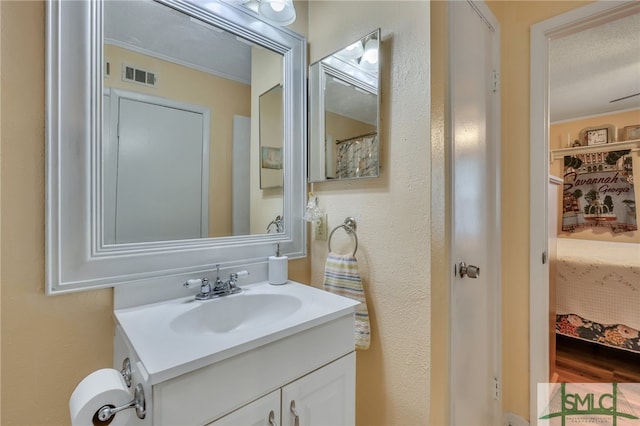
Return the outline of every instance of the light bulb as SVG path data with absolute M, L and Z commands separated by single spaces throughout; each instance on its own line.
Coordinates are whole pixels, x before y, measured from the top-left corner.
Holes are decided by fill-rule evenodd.
M 284 2 L 278 1 L 271 1 L 270 4 L 271 8 L 276 12 L 280 12 L 284 10 L 285 6 Z
M 295 9 L 292 0 L 260 0 L 258 9 L 263 18 L 268 21 L 277 25 L 288 25 L 295 21 L 296 15 Z
M 366 43 L 365 50 L 363 55 L 362 60 L 367 62 L 371 64 L 376 64 L 378 61 L 378 40 L 372 39 Z

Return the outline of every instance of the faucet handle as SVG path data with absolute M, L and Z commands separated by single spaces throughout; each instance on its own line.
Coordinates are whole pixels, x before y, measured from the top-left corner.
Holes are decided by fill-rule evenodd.
M 190 288 L 188 289 L 194 288 L 198 286 L 202 286 L 202 279 L 188 279 L 187 281 L 183 283 L 183 286 L 186 288 Z
M 227 282 L 229 290 L 230 291 L 234 293 L 241 291 L 242 290 L 238 287 L 237 287 L 236 283 L 239 278 L 243 278 L 249 275 L 249 271 L 244 270 L 242 271 L 235 272 L 230 274 L 230 278 Z
M 251 274 L 248 271 L 244 270 L 243 271 L 239 271 L 234 273 L 231 273 L 230 278 L 236 280 L 239 278 L 244 278 Z

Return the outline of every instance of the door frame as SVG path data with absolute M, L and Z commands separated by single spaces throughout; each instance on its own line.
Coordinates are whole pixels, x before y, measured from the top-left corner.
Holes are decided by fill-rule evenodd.
M 548 263 L 541 261 L 548 253 L 548 233 L 540 231 L 548 229 L 548 218 L 546 214 L 540 216 L 539 211 L 547 212 L 548 206 L 549 150 L 549 74 L 549 41 L 574 33 L 627 13 L 633 8 L 639 8 L 640 4 L 635 1 L 598 1 L 551 18 L 531 26 L 530 53 L 530 189 L 530 227 L 529 326 L 530 338 L 529 342 L 530 362 L 530 425 L 537 425 L 537 383 L 549 382 L 549 324 L 547 319 L 549 310 L 549 270 Z
M 467 2 L 480 18 L 493 32 L 491 62 L 493 66 L 493 78 L 487 82 L 488 90 L 491 86 L 493 91 L 493 100 L 487 110 L 489 117 L 487 124 L 487 140 L 486 147 L 488 156 L 493 164 L 493 173 L 487 173 L 488 183 L 494 190 L 494 196 L 489 202 L 493 205 L 489 214 L 492 228 L 488 233 L 493 236 L 490 244 L 492 253 L 501 253 L 501 113 L 500 74 L 501 34 L 499 22 L 483 0 L 467 0 Z M 487 384 L 488 391 L 493 385 L 495 394 L 493 408 L 494 424 L 500 424 L 502 417 L 502 399 L 501 395 L 502 379 L 502 349 L 501 268 L 501 255 L 491 257 L 493 262 L 487 265 L 493 272 L 490 285 L 493 292 L 493 321 L 492 332 L 495 337 L 493 344 L 495 356 L 488 368 L 492 369 L 496 384 Z M 449 218 L 451 225 L 449 248 L 449 258 L 451 262 L 449 270 L 449 304 L 453 301 L 453 287 L 457 279 L 455 265 L 460 260 L 455 256 L 454 233 L 455 210 L 453 206 L 455 185 L 453 181 L 454 175 L 454 121 L 454 109 L 451 103 L 449 107 L 448 139 L 450 145 L 448 149 L 451 154 L 449 163 L 451 183 L 450 191 L 451 203 Z M 453 386 L 453 339 L 449 338 L 449 420 L 454 419 L 454 408 L 455 390 Z M 448 99 L 452 100 L 452 66 L 448 66 Z M 457 27 L 452 21 L 451 9 L 449 6 L 449 40 L 451 40 L 451 31 L 455 31 Z M 453 332 L 451 312 L 454 311 L 450 305 L 449 333 Z M 453 51 L 449 48 L 451 62 L 455 60 Z

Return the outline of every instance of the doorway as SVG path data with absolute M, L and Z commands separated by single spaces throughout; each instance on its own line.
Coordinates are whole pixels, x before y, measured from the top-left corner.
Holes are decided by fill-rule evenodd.
M 636 2 L 596 2 L 544 21 L 531 27 L 531 104 L 530 199 L 530 297 L 530 417 L 532 425 L 536 423 L 537 411 L 536 388 L 538 383 L 548 383 L 550 378 L 549 359 L 550 355 L 549 332 L 552 325 L 549 320 L 550 304 L 549 272 L 548 255 L 550 251 L 548 233 L 540 230 L 549 229 L 549 217 L 538 212 L 548 210 L 549 152 L 550 103 L 549 94 L 549 47 L 550 41 L 611 20 L 622 14 L 629 13 L 630 8 L 639 7 Z

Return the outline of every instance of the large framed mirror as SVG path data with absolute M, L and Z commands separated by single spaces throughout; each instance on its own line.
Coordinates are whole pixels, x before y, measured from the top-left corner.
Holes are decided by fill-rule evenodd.
M 306 89 L 306 41 L 301 35 L 265 23 L 249 12 L 225 3 L 176 0 L 109 1 L 88 2 L 47 2 L 47 290 L 50 294 L 154 279 L 169 275 L 179 276 L 214 269 L 216 264 L 236 264 L 265 260 L 278 242 L 282 252 L 293 258 L 305 255 L 305 233 L 301 216 L 306 178 Z M 261 188 L 260 128 L 280 128 L 279 185 Z M 269 114 L 260 114 L 260 95 L 277 86 L 279 101 L 269 106 Z M 270 226 L 277 219 L 278 228 Z
M 309 147 L 309 182 L 378 177 L 380 168 L 379 111 L 380 63 L 379 57 L 380 35 L 382 30 L 378 29 L 311 65 L 309 72 L 309 124 L 310 128 Z

